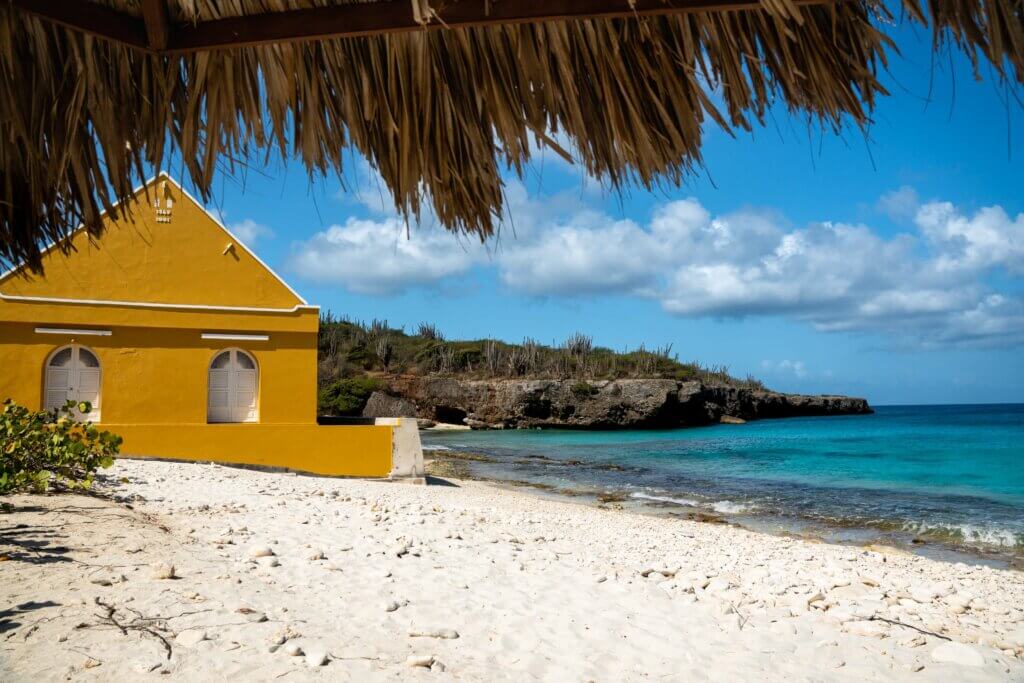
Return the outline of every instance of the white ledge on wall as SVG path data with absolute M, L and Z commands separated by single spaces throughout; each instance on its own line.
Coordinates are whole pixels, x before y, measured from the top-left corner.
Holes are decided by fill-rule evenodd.
M 289 308 L 269 308 L 219 305 L 165 303 L 110 300 L 94 300 L 11 295 L 0 292 L 0 299 L 13 302 L 62 304 L 63 305 L 84 305 L 184 310 L 215 311 L 250 313 L 280 313 L 287 314 L 310 310 L 319 310 L 319 306 L 312 306 L 305 304 L 298 304 Z M 0 278 L 6 277 L 9 273 L 5 273 Z
M 75 335 L 108 336 L 112 336 L 112 331 L 108 330 L 73 328 L 63 328 L 35 327 L 35 333 L 44 334 Z
M 263 334 L 240 334 L 218 333 L 201 333 L 201 338 L 205 340 L 218 340 L 241 341 L 269 341 L 269 335 Z

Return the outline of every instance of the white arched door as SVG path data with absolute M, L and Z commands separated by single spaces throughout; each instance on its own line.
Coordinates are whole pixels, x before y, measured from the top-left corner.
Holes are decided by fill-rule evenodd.
M 96 422 L 100 420 L 101 394 L 101 367 L 97 356 L 90 349 L 74 344 L 59 349 L 49 356 L 45 370 L 45 388 L 44 409 L 51 410 L 63 407 L 68 400 L 79 402 L 90 402 L 92 409 L 90 413 L 84 415 L 75 409 L 74 413 L 77 418 Z
M 228 423 L 239 422 L 258 422 L 257 398 L 258 370 L 255 361 L 249 354 L 237 349 L 230 349 L 218 353 L 210 364 L 208 380 L 208 422 Z

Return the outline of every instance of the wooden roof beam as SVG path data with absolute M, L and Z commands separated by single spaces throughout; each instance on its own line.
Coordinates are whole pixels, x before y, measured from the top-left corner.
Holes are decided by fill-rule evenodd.
M 143 20 L 91 2 L 62 2 L 58 0 L 10 0 L 14 5 L 33 14 L 100 37 L 159 53 L 186 53 L 278 43 L 380 35 L 415 31 L 594 18 L 622 18 L 707 12 L 751 10 L 763 7 L 760 0 L 594 0 L 502 0 L 486 3 L 479 0 L 434 0 L 432 20 L 426 25 L 416 22 L 411 0 L 388 0 L 380 2 L 351 3 L 170 25 L 164 0 L 142 0 Z M 794 0 L 797 5 L 818 4 L 842 0 Z
M 141 9 L 148 39 L 148 43 L 151 50 L 158 52 L 165 50 L 167 46 L 170 32 L 170 22 L 166 0 L 141 0 Z
M 148 43 L 145 26 L 136 18 L 105 6 L 89 2 L 70 2 L 63 0 L 10 0 L 12 5 L 28 13 L 72 29 L 78 30 L 97 37 L 143 49 L 148 48 Z
M 487 3 L 480 0 L 435 0 L 431 3 L 434 19 L 425 26 L 415 21 L 411 0 L 388 0 L 381 2 L 355 3 L 220 19 L 175 27 L 167 51 L 180 53 L 274 43 L 368 36 L 416 31 L 593 18 L 619 18 L 754 9 L 762 8 L 761 0 L 634 0 L 632 4 L 627 0 L 502 0 Z M 797 5 L 820 4 L 836 0 L 794 0 Z

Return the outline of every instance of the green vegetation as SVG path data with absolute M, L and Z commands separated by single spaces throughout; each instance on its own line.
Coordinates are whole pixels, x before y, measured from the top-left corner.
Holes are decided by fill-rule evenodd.
M 384 386 L 372 378 L 383 375 L 433 375 L 472 379 L 511 378 L 579 379 L 573 390 L 588 393 L 594 391 L 587 381 L 623 378 L 666 378 L 762 389 L 763 385 L 755 378 L 739 379 L 730 376 L 726 367 L 707 367 L 697 363 L 680 362 L 670 345 L 651 350 L 644 347 L 620 352 L 594 345 L 590 336 L 578 332 L 561 344 L 545 345 L 526 337 L 521 344 L 511 344 L 493 339 L 448 341 L 435 324 L 420 323 L 415 333 L 392 327 L 384 320 L 374 320 L 368 324 L 343 318 L 338 320 L 328 311 L 321 319 L 319 342 L 320 413 L 339 415 L 359 415 L 371 392 Z
M 335 380 L 322 385 L 318 393 L 318 409 L 320 414 L 344 416 L 360 415 L 370 396 L 374 391 L 383 388 L 383 383 L 372 377 L 356 377 L 352 378 Z
M 579 398 L 584 399 L 598 393 L 599 388 L 585 381 L 578 381 L 571 386 L 570 391 Z
M 90 488 L 96 469 L 110 467 L 121 445 L 121 437 L 98 429 L 90 423 L 76 421 L 74 411 L 89 413 L 92 406 L 86 402 L 76 404 L 70 401 L 58 411 L 32 411 L 8 399 L 0 412 L 0 495 L 23 491 L 43 492 L 52 484 L 67 488 Z

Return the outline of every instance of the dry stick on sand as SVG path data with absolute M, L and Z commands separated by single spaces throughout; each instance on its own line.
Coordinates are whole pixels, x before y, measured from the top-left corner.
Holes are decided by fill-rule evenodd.
M 95 603 L 106 610 L 106 614 L 99 614 L 95 615 L 100 619 L 100 624 L 80 624 L 77 628 L 112 627 L 121 631 L 122 635 L 127 635 L 129 630 L 147 634 L 159 640 L 167 653 L 166 659 L 170 660 L 172 655 L 172 648 L 168 640 L 158 631 L 170 632 L 163 623 L 168 620 L 197 613 L 206 612 L 211 610 L 200 610 L 167 617 L 146 617 L 136 610 L 129 608 L 124 608 L 136 615 L 130 622 L 121 622 L 116 617 L 117 608 L 106 603 L 101 598 L 96 598 Z
M 874 615 L 867 620 L 872 621 L 880 621 L 891 625 L 904 627 L 918 632 L 925 635 L 948 641 L 953 641 L 950 637 L 931 631 L 900 621 Z

